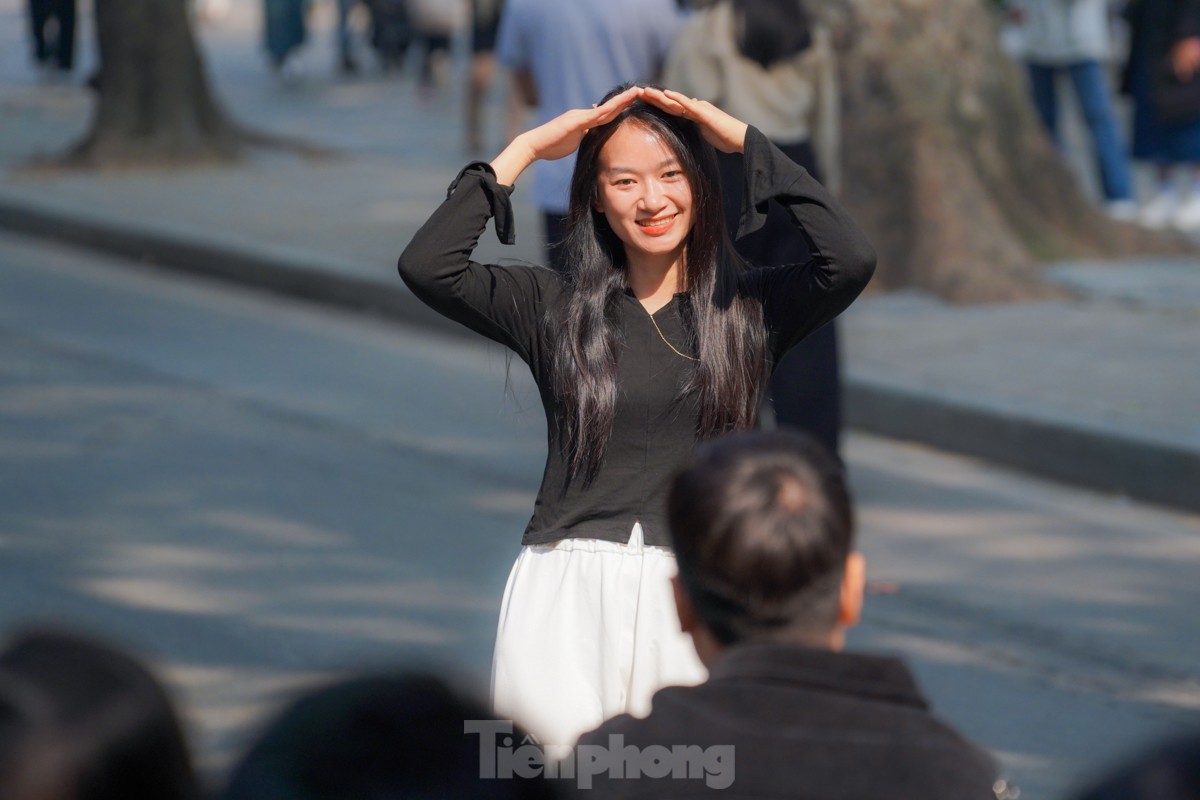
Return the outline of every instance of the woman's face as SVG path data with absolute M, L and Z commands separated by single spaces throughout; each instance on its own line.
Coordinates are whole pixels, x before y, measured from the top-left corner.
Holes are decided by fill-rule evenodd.
M 641 256 L 681 255 L 693 223 L 691 186 L 675 153 L 658 135 L 642 125 L 627 121 L 619 126 L 600 150 L 596 210 L 604 214 L 610 226 L 625 246 L 627 258 L 633 263 Z

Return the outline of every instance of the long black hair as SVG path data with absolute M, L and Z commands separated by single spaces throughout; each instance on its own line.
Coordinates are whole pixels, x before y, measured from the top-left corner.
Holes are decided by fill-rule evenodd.
M 612 430 L 617 398 L 617 356 L 620 346 L 619 311 L 627 284 L 625 247 L 597 207 L 600 151 L 621 124 L 639 125 L 658 136 L 676 155 L 692 190 L 693 224 L 685 242 L 682 315 L 691 350 L 699 357 L 683 393 L 697 393 L 700 412 L 697 434 L 701 439 L 752 427 L 757 419 L 765 373 L 765 337 L 761 305 L 738 293 L 738 273 L 745 268 L 726 232 L 715 150 L 704 140 L 697 125 L 638 99 L 611 122 L 588 131 L 581 143 L 571 184 L 564 254 L 568 266 L 565 300 L 546 317 L 554 332 L 554 390 L 562 408 L 560 425 L 572 476 L 594 477 L 603 460 Z M 633 84 L 613 88 L 602 103 Z
M 812 43 L 812 21 L 802 0 L 731 0 L 735 30 L 735 37 L 739 50 L 745 57 L 758 63 L 766 69 L 776 62 L 787 59 L 807 49 Z

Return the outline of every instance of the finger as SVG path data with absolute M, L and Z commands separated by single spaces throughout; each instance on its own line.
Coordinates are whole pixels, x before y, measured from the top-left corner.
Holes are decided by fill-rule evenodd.
M 659 90 L 653 89 L 647 89 L 644 99 L 659 108 L 672 114 L 680 116 L 687 116 L 688 112 L 687 108 L 680 103 L 669 97 Z
M 610 107 L 616 107 L 618 108 L 626 106 L 641 96 L 644 88 L 635 86 L 629 88 L 617 95 L 611 98 L 603 104 L 598 107 L 602 109 Z
M 691 97 L 677 91 L 668 89 L 662 92 L 663 95 L 673 101 L 687 108 L 691 108 L 697 105 L 701 102 L 697 98 Z
M 640 95 L 641 87 L 631 87 L 631 88 L 611 98 L 602 104 L 592 104 L 590 108 L 573 109 L 569 114 L 585 115 L 585 118 L 589 120 L 614 108 L 619 110 L 633 101 Z
M 641 96 L 641 87 L 630 87 L 632 88 L 612 98 L 601 106 L 595 108 L 591 117 L 593 124 L 607 122 L 614 118 Z
M 618 106 L 610 108 L 598 108 L 596 113 L 592 115 L 589 124 L 593 126 L 606 123 L 616 118 L 619 114 L 623 112 L 626 106 Z
M 665 96 L 684 110 L 684 115 L 693 120 L 699 122 L 710 120 L 712 116 L 711 111 L 716 108 L 707 101 L 697 99 L 669 89 Z
M 670 91 L 670 93 L 663 93 L 664 102 L 670 103 L 680 111 L 676 112 L 687 118 L 698 121 L 702 115 L 701 112 L 701 103 L 695 99 L 674 91 Z

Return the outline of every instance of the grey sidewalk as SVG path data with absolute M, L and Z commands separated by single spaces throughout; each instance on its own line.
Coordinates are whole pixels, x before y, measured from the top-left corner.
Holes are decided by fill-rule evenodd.
M 237 167 L 170 172 L 32 174 L 12 169 L 32 156 L 60 151 L 86 128 L 91 99 L 77 86 L 42 86 L 26 62 L 21 2 L 0 0 L 0 226 L 141 258 L 164 268 L 181 268 L 451 330 L 412 299 L 394 274 L 399 250 L 443 195 L 447 183 L 467 157 L 461 147 L 461 64 L 454 64 L 445 92 L 419 103 L 410 80 L 368 75 L 354 82 L 333 77 L 327 2 L 318 6 L 318 30 L 304 57 L 309 75 L 297 84 L 281 85 L 270 76 L 259 51 L 255 4 L 240 4 L 237 17 L 201 30 L 211 76 L 226 107 L 242 123 L 328 145 L 337 155 L 317 161 L 259 152 Z M 854 426 L 985 458 L 1043 475 L 1199 511 L 1200 507 L 1200 261 L 1061 265 L 1049 274 L 1080 291 L 1075 300 L 962 308 L 916 294 L 872 295 L 859 300 L 844 319 L 849 419 Z M 488 233 L 480 257 L 540 260 L 537 218 L 526 193 L 517 191 L 518 246 L 504 249 Z M 84 71 L 91 47 L 85 40 Z

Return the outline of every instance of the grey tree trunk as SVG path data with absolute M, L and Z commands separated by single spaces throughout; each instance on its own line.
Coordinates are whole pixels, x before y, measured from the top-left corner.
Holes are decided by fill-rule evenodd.
M 232 159 L 236 156 L 242 136 L 216 103 L 208 85 L 183 0 L 95 0 L 95 15 L 100 58 L 99 97 L 89 133 L 73 150 L 68 160 L 92 166 L 112 166 L 174 164 Z

